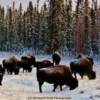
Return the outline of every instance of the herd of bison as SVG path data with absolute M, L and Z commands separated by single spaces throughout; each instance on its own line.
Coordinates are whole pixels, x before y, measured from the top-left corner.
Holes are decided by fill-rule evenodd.
M 0 64 L 0 85 L 2 85 L 2 83 L 3 77 L 5 73 L 12 74 L 19 74 L 21 68 L 22 70 L 23 68 L 23 72 L 30 72 L 32 71 L 32 67 L 36 67 L 37 75 L 37 79 L 39 86 L 39 91 L 42 92 L 42 86 L 44 82 L 47 82 L 54 85 L 54 88 L 53 90 L 54 92 L 58 85 L 59 87 L 60 85 L 60 90 L 62 90 L 62 86 L 65 85 L 69 86 L 69 89 L 72 90 L 78 87 L 78 80 L 76 74 L 78 73 L 81 77 L 82 79 L 85 74 L 88 78 L 89 79 L 95 79 L 96 77 L 96 73 L 93 69 L 93 65 L 94 63 L 92 58 L 88 56 L 81 54 L 79 54 L 75 60 L 71 62 L 70 63 L 70 67 L 65 65 L 62 65 L 60 64 L 61 58 L 60 54 L 57 52 L 55 52 L 52 56 L 52 62 L 48 60 L 36 61 L 36 58 L 34 56 L 30 55 L 26 56 L 22 56 L 20 60 L 13 56 L 8 59 L 3 59 L 2 64 L 1 66 Z

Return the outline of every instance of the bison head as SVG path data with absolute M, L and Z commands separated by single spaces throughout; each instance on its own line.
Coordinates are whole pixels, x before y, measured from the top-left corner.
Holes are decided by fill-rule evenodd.
M 29 69 L 28 67 L 28 72 L 31 72 L 32 70 L 31 66 Z
M 78 87 L 78 80 L 74 78 L 73 77 L 69 84 L 70 90 L 72 90 Z
M 17 75 L 19 74 L 19 68 L 15 68 L 15 73 L 14 71 L 15 75 Z
M 89 79 L 92 80 L 90 79 L 95 79 L 96 77 L 96 72 L 91 70 L 91 71 L 87 73 L 89 74 L 87 74 Z

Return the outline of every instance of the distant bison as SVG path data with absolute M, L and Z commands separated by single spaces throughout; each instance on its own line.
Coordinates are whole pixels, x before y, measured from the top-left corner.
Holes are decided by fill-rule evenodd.
M 61 59 L 60 53 L 56 51 L 52 56 L 53 62 L 53 64 L 57 64 L 56 65 L 60 63 Z
M 93 66 L 94 63 L 93 58 L 90 57 L 82 54 L 79 54 L 77 58 L 79 59 L 82 58 L 86 58 L 90 61 Z
M 22 67 L 24 73 L 25 70 L 27 72 L 31 72 L 32 70 L 32 64 L 31 64 L 27 61 L 21 60 L 17 62 L 17 65 L 20 70 Z
M 95 79 L 96 78 L 96 74 L 93 70 L 93 60 L 91 60 L 91 59 L 84 56 L 80 57 L 80 58 L 76 60 L 71 62 L 70 65 L 71 71 L 73 75 L 74 73 L 75 78 L 77 78 L 76 75 L 77 72 L 81 77 L 82 79 L 84 75 L 87 75 L 89 79 Z
M 47 60 L 43 60 L 41 61 L 36 61 L 34 65 L 34 67 L 36 67 L 38 69 L 48 67 L 53 66 L 53 63 L 51 61 Z
M 17 66 L 17 60 L 15 56 L 12 57 L 8 59 L 4 59 L 2 63 L 3 63 L 3 67 L 4 67 L 6 71 L 7 69 L 8 74 L 12 74 L 14 72 L 16 74 L 20 73 L 19 72 L 19 68 Z
M 0 85 L 2 85 L 3 76 L 4 74 L 5 70 L 0 63 Z
M 48 67 L 53 66 L 53 63 L 52 62 L 48 60 L 36 61 L 35 57 L 33 56 L 29 56 L 31 55 L 27 56 L 23 56 L 21 57 L 21 61 L 19 61 L 17 65 L 23 68 L 23 70 L 25 70 L 29 72 L 30 71 L 31 72 L 32 67 L 30 66 L 34 65 L 34 67 L 36 67 L 38 69 Z
M 71 71 L 70 70 L 67 66 L 63 65 L 57 65 L 53 67 L 51 67 L 38 69 L 37 74 L 37 79 L 39 84 L 39 88 L 40 92 L 42 92 L 42 88 L 41 88 L 44 82 L 47 82 L 51 84 L 54 84 L 54 88 L 53 91 L 55 91 L 55 90 L 59 84 L 61 91 L 62 89 L 62 85 L 68 85 L 70 87 L 70 91 L 71 90 L 75 89 L 78 85 L 78 80 L 72 77 Z
M 30 55 L 26 56 L 22 56 L 21 59 L 21 60 L 28 61 L 32 66 L 36 61 L 36 60 L 34 56 Z
M 28 55 L 30 56 L 22 56 L 20 61 L 17 62 L 17 66 L 20 68 L 23 68 L 23 73 L 26 69 L 27 72 L 31 72 L 32 70 L 32 64 L 33 66 L 35 62 L 35 58 L 36 57 L 32 56 Z

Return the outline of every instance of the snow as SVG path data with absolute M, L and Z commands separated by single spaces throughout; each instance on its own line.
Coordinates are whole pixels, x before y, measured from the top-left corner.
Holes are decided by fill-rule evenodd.
M 60 100 L 100 100 L 100 69 L 99 64 L 95 64 L 94 67 L 95 72 L 96 70 L 97 78 L 94 80 L 88 80 L 87 76 L 86 78 L 85 76 L 83 80 L 78 75 L 79 87 L 74 90 L 69 90 L 69 88 L 65 86 L 63 86 L 63 91 L 60 91 L 60 90 L 59 86 L 56 90 L 56 92 L 52 92 L 53 88 L 53 86 L 52 84 L 44 83 L 42 87 L 43 93 L 39 93 L 38 82 L 37 83 L 36 72 L 36 68 L 33 68 L 32 72 L 30 73 L 24 73 L 21 71 L 19 75 L 11 75 L 5 74 L 3 78 L 2 86 L 0 86 L 0 100 L 41 100 Z M 0 63 L 2 63 L 2 60 L 7 57 L 14 55 L 13 53 L 0 53 Z M 50 55 L 39 55 L 35 57 L 37 58 L 35 59 L 39 60 L 48 59 L 52 61 Z M 61 65 L 62 64 L 70 65 L 68 63 L 74 59 L 70 58 L 62 57 Z M 20 57 L 20 55 L 15 55 L 18 57 Z

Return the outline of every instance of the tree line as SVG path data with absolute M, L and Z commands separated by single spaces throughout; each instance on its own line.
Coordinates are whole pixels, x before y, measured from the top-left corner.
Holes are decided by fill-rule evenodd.
M 89 3 L 89 0 L 77 0 L 75 8 L 75 10 L 73 10 L 72 0 L 49 0 L 46 2 L 44 4 L 41 8 L 41 10 L 38 9 L 39 5 L 39 0 L 37 0 L 37 5 L 33 6 L 33 4 L 31 0 L 28 5 L 26 10 L 23 10 L 23 7 L 21 3 L 20 4 L 18 9 L 15 8 L 15 3 L 14 1 L 12 7 L 8 7 L 5 11 L 4 7 L 0 6 L 0 50 L 3 51 L 19 51 L 25 48 L 31 48 L 37 53 L 43 52 L 47 53 L 51 53 L 57 50 L 61 52 L 63 54 L 74 55 L 78 53 L 82 53 L 90 55 L 100 55 L 100 29 L 99 31 L 100 25 L 100 8 L 99 8 L 97 0 L 92 0 L 91 6 Z

